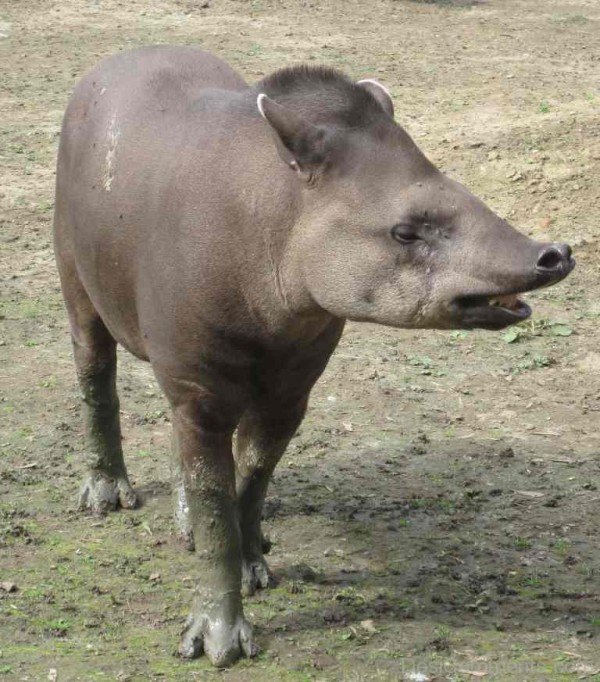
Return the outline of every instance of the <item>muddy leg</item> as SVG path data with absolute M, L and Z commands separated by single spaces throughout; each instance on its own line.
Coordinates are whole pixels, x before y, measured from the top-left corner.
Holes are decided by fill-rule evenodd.
M 86 452 L 89 470 L 80 493 L 80 506 L 98 512 L 105 512 L 119 507 L 134 508 L 137 502 L 135 494 L 129 482 L 122 452 L 119 412 L 119 402 L 116 390 L 116 344 L 100 319 L 96 317 L 83 328 L 74 328 L 72 333 L 75 362 L 79 381 L 83 396 L 86 427 Z
M 283 454 L 289 442 L 302 420 L 306 410 L 307 397 L 289 405 L 266 405 L 246 411 L 239 425 L 236 447 L 236 483 L 242 538 L 242 594 L 251 595 L 259 588 L 266 588 L 269 583 L 269 570 L 263 555 L 265 543 L 261 528 L 262 510 L 269 482 L 275 467 Z
M 173 515 L 177 531 L 178 539 L 188 551 L 195 551 L 195 546 L 193 530 L 190 518 L 189 506 L 187 502 L 182 468 L 178 456 L 174 456 L 172 464 L 172 481 Z M 261 537 L 262 554 L 267 554 L 271 548 L 271 541 L 263 534 Z
M 186 494 L 184 478 L 184 472 L 178 448 L 174 430 L 173 434 L 172 447 L 173 455 L 171 465 L 172 493 L 173 505 L 173 514 L 179 540 L 188 551 L 195 551 L 194 535 L 190 515 L 190 511 Z
M 241 580 L 241 563 L 240 536 L 237 511 L 232 443 L 233 423 L 229 428 L 215 427 L 213 419 L 207 426 L 207 406 L 188 403 L 175 408 L 173 418 L 176 448 L 181 459 L 186 500 L 189 507 L 189 520 L 193 529 L 198 565 L 198 581 L 192 612 L 188 619 L 179 650 L 183 657 L 192 658 L 205 653 L 213 664 L 220 666 L 230 665 L 242 655 L 253 656 L 257 651 L 252 639 L 252 630 L 243 614 L 240 588 Z

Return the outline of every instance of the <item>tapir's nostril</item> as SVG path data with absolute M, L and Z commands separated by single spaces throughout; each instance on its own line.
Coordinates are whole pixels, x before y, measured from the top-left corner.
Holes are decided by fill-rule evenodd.
M 545 247 L 540 254 L 535 268 L 539 271 L 549 272 L 562 270 L 569 262 L 571 258 L 571 249 L 569 245 L 565 244 L 552 244 Z

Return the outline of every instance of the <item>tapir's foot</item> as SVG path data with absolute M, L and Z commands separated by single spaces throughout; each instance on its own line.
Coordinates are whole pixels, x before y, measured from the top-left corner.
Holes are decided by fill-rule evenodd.
M 94 512 L 103 514 L 121 507 L 128 509 L 134 509 L 138 503 L 136 495 L 125 473 L 118 477 L 114 478 L 98 471 L 92 471 L 84 482 L 80 491 L 79 504 L 80 509 L 88 509 Z
M 242 562 L 242 596 L 253 596 L 258 589 L 264 589 L 268 587 L 272 584 L 272 576 L 269 568 L 263 557 L 259 556 L 251 559 L 244 558 Z
M 270 551 L 272 547 L 272 543 L 270 538 L 267 534 L 266 536 L 261 530 L 261 543 L 262 553 L 267 555 Z
M 205 653 L 212 664 L 218 667 L 226 667 L 231 665 L 242 656 L 253 657 L 257 655 L 259 650 L 253 639 L 252 627 L 242 616 L 238 617 L 232 625 L 228 624 L 225 619 L 219 618 L 210 619 L 207 615 L 195 613 L 191 615 L 188 619 L 179 648 L 179 655 L 184 658 L 195 658 Z

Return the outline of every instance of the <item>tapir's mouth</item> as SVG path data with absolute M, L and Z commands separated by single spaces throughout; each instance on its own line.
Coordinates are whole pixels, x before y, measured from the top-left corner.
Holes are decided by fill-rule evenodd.
M 527 319 L 532 313 L 530 306 L 518 297 L 518 294 L 492 294 L 488 295 L 470 295 L 459 297 L 453 303 L 454 312 L 460 317 L 462 324 L 466 327 L 480 328 L 494 330 L 501 329 L 507 326 Z
M 518 297 L 523 293 L 553 285 L 566 277 L 575 268 L 575 260 L 571 255 L 570 247 L 563 245 L 552 245 L 544 250 L 538 260 L 535 271 L 535 278 L 521 288 L 510 291 L 469 294 L 457 297 L 450 304 L 451 313 L 457 323 L 464 328 L 478 328 L 492 330 L 498 330 L 513 324 L 526 320 L 531 315 L 532 311 L 529 305 Z

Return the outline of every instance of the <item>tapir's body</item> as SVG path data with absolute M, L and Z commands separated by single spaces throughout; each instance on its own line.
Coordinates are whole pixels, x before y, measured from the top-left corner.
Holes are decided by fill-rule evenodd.
M 82 504 L 95 510 L 136 504 L 122 458 L 115 379 L 117 341 L 138 357 L 150 361 L 173 409 L 174 440 L 182 475 L 178 493 L 178 520 L 198 551 L 200 579 L 194 609 L 180 649 L 183 656 L 205 652 L 220 666 L 255 650 L 241 607 L 240 583 L 247 594 L 268 583 L 259 522 L 269 476 L 304 415 L 309 392 L 339 340 L 345 319 L 368 320 L 401 327 L 502 327 L 527 316 L 528 308 L 511 295 L 562 279 L 573 266 L 568 246 L 536 244 L 513 230 L 463 188 L 436 171 L 395 121 L 388 92 L 373 80 L 355 84 L 334 71 L 304 68 L 280 72 L 251 88 L 221 60 L 193 48 L 145 48 L 113 57 L 86 76 L 75 91 L 65 117 L 58 160 L 55 235 L 57 259 L 72 330 L 76 362 L 87 408 L 91 470 L 82 492 Z M 232 434 L 237 427 L 236 453 L 232 454 Z
M 256 100 L 240 77 L 218 59 L 191 49 L 153 48 L 123 55 L 105 63 L 97 74 L 92 73 L 79 87 L 67 113 L 61 147 L 57 200 L 68 219 L 57 223 L 57 236 L 62 247 L 76 254 L 77 272 L 87 293 L 114 339 L 139 357 L 160 364 L 169 374 L 181 366 L 187 380 L 191 366 L 202 368 L 205 356 L 216 353 L 220 362 L 231 363 L 236 385 L 243 385 L 242 374 L 250 370 L 260 346 L 272 349 L 303 336 L 295 316 L 290 319 L 285 307 L 272 304 L 280 299 L 276 261 L 301 199 L 299 189 L 287 183 L 268 130 L 257 111 Z M 310 324 L 310 340 L 323 329 Z

